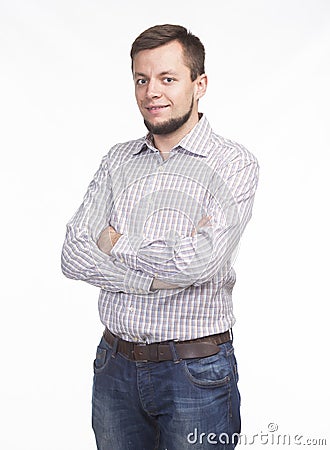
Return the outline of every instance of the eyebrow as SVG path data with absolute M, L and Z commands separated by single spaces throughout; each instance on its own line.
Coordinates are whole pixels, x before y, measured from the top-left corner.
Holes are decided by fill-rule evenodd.
M 172 70 L 166 70 L 168 71 L 163 71 L 157 76 L 172 75 L 177 75 L 177 73 Z M 135 79 L 137 77 L 147 77 L 147 75 L 143 73 L 139 72 L 135 72 L 134 75 Z

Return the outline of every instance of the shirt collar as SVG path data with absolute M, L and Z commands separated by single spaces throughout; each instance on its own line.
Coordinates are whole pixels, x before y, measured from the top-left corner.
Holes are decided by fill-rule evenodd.
M 190 132 L 177 144 L 175 148 L 179 148 L 180 147 L 192 153 L 202 156 L 207 156 L 209 147 L 209 139 L 211 135 L 212 131 L 211 127 L 209 123 L 204 114 L 200 114 L 200 118 L 198 122 Z M 156 150 L 154 146 L 152 136 L 149 132 L 144 139 L 141 146 L 135 150 L 134 149 L 133 155 L 139 154 L 139 153 L 148 148 L 155 152 Z

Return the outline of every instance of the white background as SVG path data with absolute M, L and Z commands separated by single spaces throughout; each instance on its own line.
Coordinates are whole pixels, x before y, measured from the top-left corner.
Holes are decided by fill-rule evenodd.
M 178 23 L 186 26 L 201 38 L 207 50 L 208 93 L 200 105 L 217 133 L 242 143 L 256 155 L 262 169 L 252 220 L 243 238 L 235 267 L 238 279 L 234 292 L 236 352 L 239 364 L 243 430 L 248 436 L 265 431 L 270 421 L 279 425 L 278 433 L 301 434 L 306 438 L 327 438 L 329 445 L 329 373 L 327 365 L 329 336 L 328 237 L 329 152 L 330 2 L 326 0 L 137 1 L 83 0 L 0 0 L 0 66 L 1 222 L 1 395 L 0 448 L 6 450 L 91 450 L 96 448 L 90 424 L 92 375 L 92 362 L 102 330 L 97 311 L 98 289 L 83 283 L 67 280 L 60 271 L 60 255 L 67 222 L 79 205 L 87 187 L 103 156 L 113 144 L 142 136 L 145 130 L 135 103 L 131 78 L 129 52 L 132 41 L 144 29 L 155 24 Z M 270 448 L 257 440 L 251 448 Z

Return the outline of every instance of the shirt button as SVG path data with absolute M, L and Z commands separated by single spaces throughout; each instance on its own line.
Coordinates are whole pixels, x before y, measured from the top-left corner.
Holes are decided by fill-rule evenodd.
M 124 260 L 121 256 L 120 260 L 123 264 L 124 262 Z

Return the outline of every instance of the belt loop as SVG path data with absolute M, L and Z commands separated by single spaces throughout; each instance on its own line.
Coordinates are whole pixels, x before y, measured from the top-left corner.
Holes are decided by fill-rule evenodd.
M 175 364 L 179 363 L 181 360 L 178 356 L 176 351 L 175 344 L 173 341 L 170 341 L 169 344 L 171 351 L 173 360 Z
M 114 340 L 112 347 L 112 352 L 111 357 L 114 358 L 115 358 L 115 357 L 117 353 L 119 338 L 117 337 L 115 337 Z

